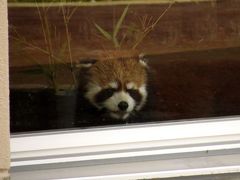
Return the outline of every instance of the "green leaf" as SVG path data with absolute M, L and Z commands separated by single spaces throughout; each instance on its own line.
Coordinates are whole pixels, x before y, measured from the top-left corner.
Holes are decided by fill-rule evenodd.
M 136 25 L 130 25 L 126 27 L 124 27 L 127 31 L 128 32 L 141 32 L 140 28 L 137 28 Z
M 111 34 L 106 31 L 98 25 L 99 24 L 94 23 L 99 32 L 107 39 L 111 41 L 112 41 L 112 37 Z
M 116 25 L 114 28 L 113 37 L 116 37 L 122 25 L 123 21 L 125 18 L 128 11 L 129 6 L 130 5 L 126 6 L 123 12 Z

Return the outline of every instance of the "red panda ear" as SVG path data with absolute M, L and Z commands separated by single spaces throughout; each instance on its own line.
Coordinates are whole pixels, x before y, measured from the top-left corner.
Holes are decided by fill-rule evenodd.
M 93 59 L 83 59 L 85 60 L 80 60 L 79 64 L 76 65 L 77 68 L 89 68 L 99 60 Z
M 145 56 L 146 55 L 142 53 L 140 54 L 139 55 L 139 62 L 143 67 L 148 68 L 147 60 Z

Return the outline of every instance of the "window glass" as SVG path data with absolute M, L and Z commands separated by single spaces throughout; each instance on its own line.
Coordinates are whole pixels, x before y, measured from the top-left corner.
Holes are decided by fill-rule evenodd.
M 11 132 L 20 132 L 70 128 L 82 128 L 111 125 L 124 125 L 134 123 L 161 122 L 221 116 L 240 115 L 240 5 L 238 0 L 180 1 L 176 4 L 172 1 L 146 1 L 145 3 L 136 1 L 88 1 L 74 0 L 70 2 L 58 1 L 10 0 L 8 10 L 9 21 L 10 61 L 10 98 Z

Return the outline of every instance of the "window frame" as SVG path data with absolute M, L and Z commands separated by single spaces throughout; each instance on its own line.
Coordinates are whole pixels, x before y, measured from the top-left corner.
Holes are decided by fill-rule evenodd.
M 168 122 L 140 124 L 129 124 L 125 126 L 104 127 L 84 129 L 61 130 L 31 133 L 11 134 L 11 154 L 12 160 L 11 165 L 12 173 L 30 170 L 39 170 L 51 168 L 60 168 L 94 166 L 97 164 L 117 164 L 151 160 L 162 159 L 171 160 L 176 159 L 193 158 L 192 162 L 199 157 L 218 156 L 223 157 L 227 154 L 237 154 L 240 149 L 240 116 L 233 117 L 223 117 L 183 120 L 180 122 Z M 120 177 L 129 178 L 170 177 L 187 176 L 217 173 L 236 172 L 240 172 L 240 163 L 236 166 L 225 166 L 220 164 L 216 167 L 201 168 L 194 170 L 185 171 L 172 165 L 176 169 L 171 171 L 162 171 L 160 168 L 158 172 L 124 174 L 117 174 L 106 176 L 102 179 L 119 179 Z M 179 2 L 189 0 L 176 0 Z M 209 1 L 207 0 L 198 0 L 201 1 Z
M 215 156 L 223 156 L 227 154 L 239 154 L 240 150 L 240 116 L 230 117 L 195 119 L 191 121 L 156 123 L 97 128 L 82 130 L 77 129 L 73 130 L 64 130 L 33 133 L 26 133 L 11 136 L 11 153 L 12 161 L 11 163 L 12 173 L 31 169 L 48 169 L 54 165 L 54 168 L 80 167 L 101 165 L 106 164 L 117 164 L 161 159 L 170 160 L 186 158 L 191 158 L 196 159 L 200 157 Z M 240 172 L 240 166 L 223 166 L 220 162 L 219 167 L 200 168 L 199 171 L 193 171 L 189 168 L 190 171 L 182 171 L 178 166 L 178 173 L 170 173 L 168 177 L 183 176 L 189 176 L 199 174 L 208 174 L 232 172 Z M 139 178 L 146 177 L 146 174 L 139 174 L 133 177 Z M 161 177 L 161 168 L 158 173 L 150 177 Z M 122 174 L 116 174 L 119 179 Z M 176 167 L 173 163 L 172 168 Z

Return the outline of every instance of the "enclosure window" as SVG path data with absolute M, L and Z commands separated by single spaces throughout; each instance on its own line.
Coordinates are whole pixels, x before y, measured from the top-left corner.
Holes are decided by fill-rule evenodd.
M 42 1 L 33 2 L 17 0 L 11 1 L 9 3 L 10 69 L 11 132 L 20 132 L 70 128 L 81 128 L 114 125 L 126 125 L 135 123 L 183 121 L 187 119 L 239 115 L 240 111 L 240 7 L 238 0 L 182 1 L 175 2 L 170 0 L 161 2 L 111 1 L 83 2 L 79 0 L 70 2 Z

